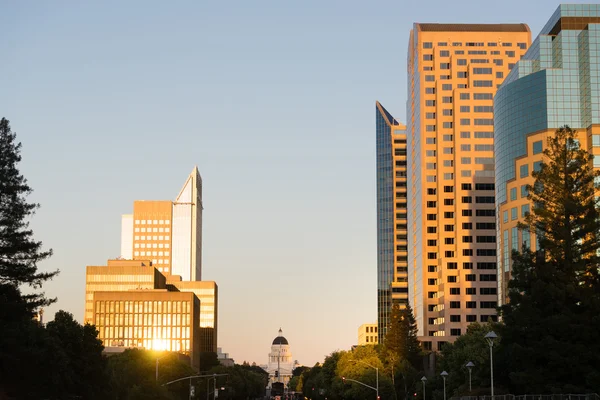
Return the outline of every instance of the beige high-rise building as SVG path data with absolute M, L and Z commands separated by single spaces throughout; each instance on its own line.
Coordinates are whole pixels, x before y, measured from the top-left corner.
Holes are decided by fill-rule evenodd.
M 496 318 L 497 294 L 497 265 L 494 166 L 494 129 L 493 100 L 496 90 L 530 45 L 531 33 L 526 24 L 442 24 L 416 23 L 410 35 L 408 61 L 407 143 L 408 151 L 408 265 L 409 299 L 415 314 L 419 337 L 425 349 L 439 350 L 443 344 L 465 333 L 468 323 Z
M 202 179 L 196 166 L 187 179 L 175 201 L 134 201 L 133 214 L 122 215 L 121 242 L 121 257 L 125 259 L 142 260 L 151 260 L 158 270 L 166 275 L 180 275 L 184 281 L 201 281 L 202 233 Z
M 376 323 L 367 323 L 361 325 L 358 329 L 358 346 L 369 345 L 374 345 L 379 343 L 378 336 L 378 327 Z

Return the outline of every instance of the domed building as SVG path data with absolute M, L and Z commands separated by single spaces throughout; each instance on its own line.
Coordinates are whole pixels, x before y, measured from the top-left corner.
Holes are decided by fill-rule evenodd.
M 288 341 L 282 334 L 281 328 L 277 337 L 273 340 L 267 368 L 267 372 L 269 373 L 269 381 L 268 388 L 270 389 L 275 382 L 279 382 L 283 383 L 286 389 L 292 376 L 292 372 L 294 364 Z

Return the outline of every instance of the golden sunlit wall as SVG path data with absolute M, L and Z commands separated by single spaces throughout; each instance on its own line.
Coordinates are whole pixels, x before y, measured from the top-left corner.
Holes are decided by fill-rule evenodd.
M 377 211 L 377 273 L 378 341 L 382 342 L 387 330 L 390 318 L 392 304 L 399 304 L 401 308 L 405 308 L 408 301 L 407 209 L 407 184 L 406 127 L 395 119 L 380 103 L 376 101 L 376 131 Z
M 171 252 L 172 212 L 172 201 L 134 201 L 133 224 L 133 259 L 137 260 L 141 259 L 148 260 L 152 260 L 153 265 L 162 273 L 169 274 L 171 270 Z
M 443 344 L 466 332 L 469 323 L 496 319 L 497 293 L 497 256 L 495 204 L 493 98 L 497 89 L 528 47 L 531 39 L 529 28 L 524 24 L 415 24 L 410 36 L 408 60 L 408 90 L 407 125 L 409 209 L 408 256 L 409 297 L 417 320 L 418 334 L 425 349 L 439 350 Z
M 171 292 L 164 290 L 150 290 L 146 291 L 129 291 L 95 292 L 93 300 L 94 304 L 93 320 L 99 332 L 99 338 L 103 343 L 105 347 L 136 347 L 160 351 L 173 351 L 182 353 L 190 356 L 193 366 L 199 367 L 199 333 L 198 329 L 199 323 L 200 303 L 193 293 Z
M 172 285 L 177 290 L 184 292 L 193 292 L 200 301 L 200 320 L 199 324 L 200 330 L 200 343 L 201 351 L 206 352 L 217 352 L 218 342 L 217 343 L 218 333 L 218 285 L 213 281 L 181 281 L 179 276 L 172 276 L 167 280 L 168 285 Z
M 88 266 L 86 269 L 86 289 L 84 323 L 93 323 L 93 298 L 94 292 L 101 291 L 123 291 L 141 289 L 147 290 L 154 289 L 165 288 L 166 278 L 158 271 L 152 267 L 150 261 L 146 260 L 109 260 L 106 266 Z
M 511 255 L 513 250 L 518 251 L 525 245 L 535 250 L 538 246 L 533 232 L 516 228 L 530 210 L 531 205 L 527 198 L 527 184 L 533 184 L 532 172 L 540 168 L 548 137 L 553 136 L 557 128 L 567 125 L 576 130 L 580 146 L 596 155 L 593 162 L 595 167 L 600 167 L 600 4 L 565 4 L 558 7 L 521 61 L 520 60 L 495 95 L 496 165 L 496 184 L 498 215 L 499 301 L 507 301 L 507 288 L 512 264 Z

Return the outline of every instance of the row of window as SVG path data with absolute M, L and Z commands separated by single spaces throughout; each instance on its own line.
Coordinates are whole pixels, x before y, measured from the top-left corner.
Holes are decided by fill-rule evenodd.
M 485 282 L 496 281 L 496 274 L 479 274 L 479 281 Z M 459 281 L 458 276 L 454 275 L 450 275 L 452 276 L 447 276 L 447 283 L 458 283 Z M 473 282 L 477 281 L 476 278 L 476 274 L 467 274 L 464 279 L 468 282 Z M 431 277 L 428 281 L 428 285 L 437 285 L 439 280 Z M 430 294 L 435 292 L 429 292 L 429 299 L 435 296 Z M 469 293 L 467 290 L 467 294 L 474 294 L 476 293 Z
M 486 270 L 497 269 L 497 262 L 476 262 L 477 270 L 482 269 Z M 477 256 L 496 256 L 496 249 L 477 249 Z M 459 267 L 457 262 L 447 262 L 447 269 L 451 270 L 455 270 Z M 463 262 L 463 269 L 473 269 L 473 262 Z M 438 265 L 428 265 L 428 272 L 438 272 Z M 473 256 L 472 252 L 470 255 Z
M 135 229 L 134 227 L 134 232 L 139 233 L 139 232 L 146 233 L 144 232 L 153 233 L 160 233 L 164 232 L 168 233 L 170 232 L 170 228 L 155 228 L 157 227 L 151 228 L 143 228 L 145 227 L 140 228 L 136 227 Z
M 487 44 L 484 42 L 466 42 L 465 45 L 467 47 L 485 47 L 486 45 L 489 47 L 495 47 L 499 46 L 506 47 L 512 47 L 514 43 L 510 42 L 503 42 L 499 41 L 497 42 L 487 42 Z M 422 42 L 422 49 L 433 49 L 433 42 Z M 519 42 L 515 45 L 519 48 L 525 50 L 528 44 Z M 448 47 L 450 43 L 446 42 L 437 42 L 437 47 Z M 453 47 L 459 47 L 463 46 L 463 42 L 452 42 L 451 45 Z
M 138 225 L 152 224 L 155 225 L 161 225 L 165 224 L 168 225 L 170 224 L 170 220 L 135 220 L 135 224 Z

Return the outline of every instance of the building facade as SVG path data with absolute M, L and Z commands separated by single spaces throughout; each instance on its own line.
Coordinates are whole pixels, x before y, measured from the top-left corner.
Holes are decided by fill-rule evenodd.
M 192 292 L 200 301 L 200 318 L 199 322 L 200 346 L 201 352 L 218 352 L 217 344 L 218 330 L 218 285 L 213 281 L 181 281 L 180 276 L 171 276 L 167 278 L 167 287 L 173 286 L 175 290 L 182 292 Z
M 379 343 L 378 332 L 378 324 L 369 323 L 367 324 L 362 324 L 358 329 L 358 346 L 367 345 L 374 345 Z
M 520 250 L 524 244 L 536 250 L 535 234 L 526 230 L 520 232 L 516 226 L 530 210 L 526 186 L 533 183 L 531 173 L 539 168 L 548 137 L 553 135 L 556 130 L 565 125 L 577 130 L 580 146 L 595 154 L 594 167 L 600 167 L 600 4 L 568 4 L 559 6 L 526 53 L 507 77 L 495 97 L 495 129 L 497 220 L 499 299 L 506 302 L 507 284 L 510 278 L 512 250 Z
M 269 375 L 268 388 L 272 387 L 273 383 L 278 382 L 283 383 L 285 388 L 287 388 L 292 376 L 294 366 L 294 362 L 292 358 L 292 353 L 290 349 L 290 346 L 287 340 L 282 334 L 282 330 L 280 329 L 277 337 L 273 340 L 270 353 L 269 354 L 269 361 L 267 367 L 267 371 Z
M 382 342 L 386 332 L 393 303 L 398 303 L 401 307 L 405 307 L 408 301 L 407 204 L 407 184 L 406 127 L 398 122 L 380 103 L 376 101 L 376 124 L 377 218 L 377 280 L 378 342 Z
M 468 323 L 496 318 L 497 294 L 495 192 L 494 169 L 494 134 L 493 97 L 498 87 L 530 45 L 531 35 L 526 24 L 439 24 L 415 23 L 410 35 L 408 57 L 407 136 L 408 164 L 408 270 L 409 298 L 416 318 L 419 338 L 425 349 L 439 350 L 443 344 L 465 333 Z
M 158 270 L 166 275 L 180 275 L 184 281 L 201 281 L 202 219 L 202 179 L 196 166 L 183 186 L 175 201 L 134 201 L 133 214 L 122 215 L 121 242 L 121 257 L 125 259 L 144 260 L 151 260 Z

